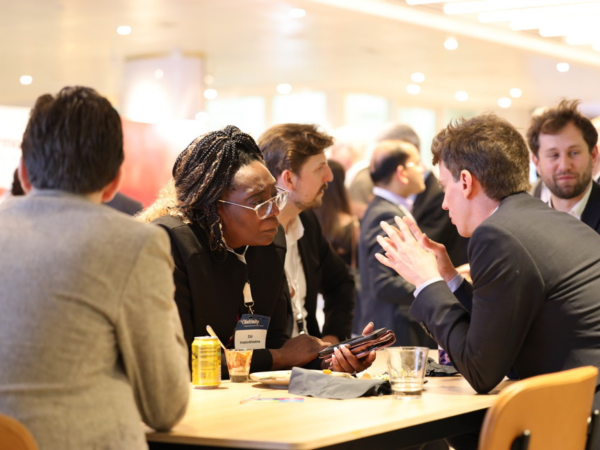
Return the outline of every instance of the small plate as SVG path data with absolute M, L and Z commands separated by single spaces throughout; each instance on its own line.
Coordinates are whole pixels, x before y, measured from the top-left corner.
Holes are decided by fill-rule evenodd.
M 258 372 L 249 374 L 250 379 L 254 380 L 267 385 L 284 386 L 288 386 L 290 381 L 291 374 L 291 370 L 286 370 L 282 371 L 278 371 Z

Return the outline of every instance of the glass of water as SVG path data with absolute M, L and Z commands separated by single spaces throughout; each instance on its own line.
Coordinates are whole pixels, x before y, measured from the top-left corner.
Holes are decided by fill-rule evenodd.
M 390 347 L 385 349 L 387 359 L 388 371 L 394 397 L 400 399 L 420 399 L 422 394 L 426 368 L 429 349 L 425 347 Z

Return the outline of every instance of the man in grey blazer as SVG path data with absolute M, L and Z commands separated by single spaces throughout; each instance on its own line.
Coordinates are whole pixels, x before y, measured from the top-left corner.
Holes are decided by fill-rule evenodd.
M 396 221 L 400 229 L 382 224 L 391 240 L 378 239 L 387 255 L 377 255 L 380 262 L 393 268 L 418 288 L 410 312 L 448 353 L 455 366 L 477 392 L 489 392 L 510 372 L 522 378 L 588 365 L 600 367 L 600 252 L 600 236 L 588 226 L 569 215 L 550 208 L 525 192 L 528 188 L 528 151 L 522 136 L 507 122 L 493 115 L 484 115 L 452 124 L 438 134 L 433 145 L 434 164 L 440 163 L 440 181 L 445 190 L 444 205 L 461 235 L 470 238 L 468 253 L 473 284 L 465 282 L 452 266 L 444 249 L 421 234 L 416 226 L 400 219 Z M 476 447 L 476 439 L 451 443 L 458 450 Z M 594 409 L 600 408 L 600 392 L 595 395 Z
M 0 205 L 0 395 L 0 412 L 16 418 L 30 430 L 41 449 L 147 449 L 142 421 L 155 429 L 168 429 L 178 421 L 185 411 L 190 391 L 186 347 L 173 297 L 172 262 L 167 234 L 160 228 L 144 224 L 101 204 L 111 198 L 118 189 L 123 158 L 123 140 L 119 115 L 107 100 L 88 87 L 64 88 L 58 95 L 41 95 L 32 111 L 23 139 L 19 173 L 22 185 L 27 195 L 8 199 Z

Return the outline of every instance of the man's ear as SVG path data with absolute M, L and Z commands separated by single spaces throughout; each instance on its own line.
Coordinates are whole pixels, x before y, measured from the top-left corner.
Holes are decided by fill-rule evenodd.
M 277 181 L 277 185 L 289 191 L 293 191 L 297 185 L 298 176 L 288 169 L 285 169 L 279 176 Z
M 597 145 L 592 149 L 591 156 L 592 162 L 592 166 L 594 166 L 598 160 L 599 154 L 598 146 Z
M 409 184 L 409 180 L 407 174 L 405 166 L 401 165 L 398 165 L 396 169 L 395 175 L 396 177 L 402 185 L 406 185 Z
M 103 204 L 110 201 L 113 199 L 119 188 L 122 180 L 122 166 L 118 171 L 115 177 L 102 191 L 102 195 L 101 200 Z
M 531 160 L 536 167 L 537 168 L 538 168 L 539 162 L 539 158 L 533 153 L 531 153 Z M 597 150 L 597 147 L 594 148 Z
M 475 193 L 475 187 L 474 182 L 475 180 L 472 175 L 468 170 L 461 170 L 459 177 L 464 198 L 467 199 L 471 198 Z
M 29 180 L 28 172 L 23 159 L 22 156 L 19 161 L 18 170 L 18 177 L 22 188 L 26 195 L 30 192 L 32 188 L 31 184 Z

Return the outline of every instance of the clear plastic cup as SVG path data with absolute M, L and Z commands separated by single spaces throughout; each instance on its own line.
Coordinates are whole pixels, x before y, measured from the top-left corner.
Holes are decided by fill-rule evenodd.
M 229 349 L 225 351 L 230 381 L 233 382 L 247 382 L 252 358 L 253 350 L 251 349 Z
M 425 347 L 390 347 L 385 349 L 387 358 L 388 371 L 394 397 L 400 399 L 420 399 L 422 395 L 429 349 Z

